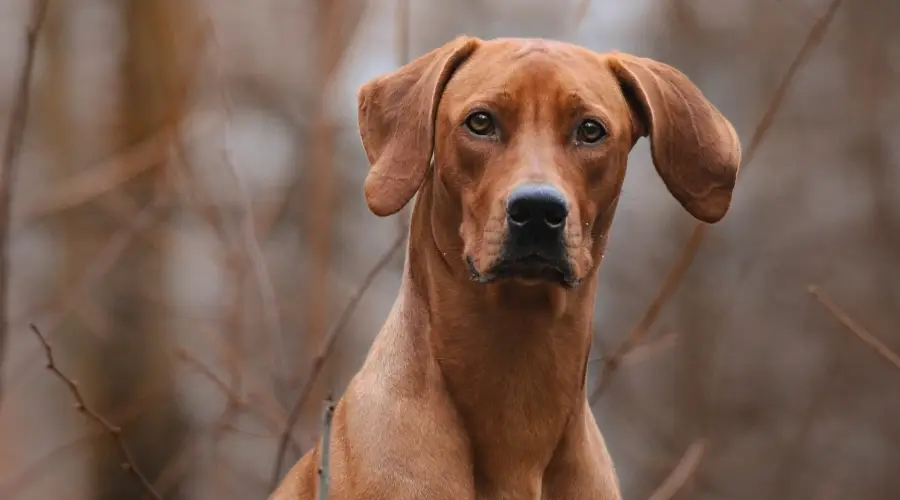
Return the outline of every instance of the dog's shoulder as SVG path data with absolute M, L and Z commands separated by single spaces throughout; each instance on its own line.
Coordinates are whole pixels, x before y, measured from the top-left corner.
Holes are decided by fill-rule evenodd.
M 460 418 L 443 384 L 443 379 L 432 358 L 420 354 L 412 336 L 424 333 L 400 328 L 389 319 L 374 343 L 363 366 L 351 380 L 335 412 L 332 439 L 333 464 L 355 477 L 357 482 L 354 488 L 365 490 L 369 498 L 383 498 L 377 492 L 391 493 L 398 484 L 405 484 L 421 494 L 415 498 L 465 498 L 470 486 L 471 473 L 468 467 L 471 449 Z

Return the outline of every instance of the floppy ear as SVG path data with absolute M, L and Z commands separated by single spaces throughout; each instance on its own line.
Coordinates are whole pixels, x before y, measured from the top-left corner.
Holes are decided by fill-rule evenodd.
M 427 173 L 433 151 L 436 113 L 442 92 L 456 68 L 473 52 L 479 43 L 477 39 L 463 36 L 423 55 L 397 70 L 375 78 L 364 84 L 358 92 L 358 119 L 361 138 L 371 167 L 364 186 L 366 202 L 373 213 L 382 217 L 394 214 L 405 206 L 418 190 Z
M 703 95 L 699 89 L 683 74 L 671 66 L 649 59 L 618 53 L 611 58 L 611 66 L 639 123 L 640 135 L 650 137 L 653 161 L 656 169 L 670 192 L 689 213 L 703 222 L 714 223 L 723 218 L 729 208 L 741 159 L 740 143 L 732 125 Z

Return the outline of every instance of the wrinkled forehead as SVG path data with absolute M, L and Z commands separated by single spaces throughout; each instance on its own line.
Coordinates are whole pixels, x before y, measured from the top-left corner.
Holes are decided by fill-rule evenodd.
M 452 114 L 466 113 L 467 109 L 480 104 L 492 104 L 510 108 L 532 107 L 536 104 L 572 109 L 581 107 L 605 114 L 621 111 L 626 106 L 619 86 L 608 65 L 608 57 L 565 42 L 525 39 L 497 39 L 485 42 L 457 69 L 443 93 L 441 108 Z

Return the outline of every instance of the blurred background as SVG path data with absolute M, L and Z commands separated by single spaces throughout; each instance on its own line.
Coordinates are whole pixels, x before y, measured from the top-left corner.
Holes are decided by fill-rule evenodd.
M 368 167 L 356 126 L 356 90 L 362 83 L 463 33 L 482 37 L 531 36 L 569 40 L 599 51 L 617 49 L 659 59 L 683 70 L 736 125 L 746 156 L 732 209 L 723 222 L 700 231 L 656 177 L 645 140 L 635 148 L 601 276 L 589 388 L 627 499 L 900 499 L 900 244 L 900 2 L 809 0 L 507 0 L 254 0 L 51 0 L 36 42 L 26 123 L 11 117 L 18 104 L 33 0 L 0 0 L 0 140 L 21 145 L 12 179 L 4 173 L 2 187 L 12 195 L 11 221 L 4 230 L 9 271 L 0 378 L 0 500 L 154 498 L 126 467 L 111 433 L 77 409 L 65 384 L 46 368 L 46 355 L 28 322 L 34 322 L 49 342 L 58 368 L 76 382 L 87 405 L 120 429 L 134 463 L 162 499 L 265 499 L 271 484 L 318 437 L 324 398 L 340 394 L 358 367 L 398 292 L 403 252 L 386 253 L 404 233 L 408 214 L 380 220 L 365 207 L 361 187 Z M 278 442 L 330 328 L 345 319 L 291 431 L 282 469 L 273 473 Z

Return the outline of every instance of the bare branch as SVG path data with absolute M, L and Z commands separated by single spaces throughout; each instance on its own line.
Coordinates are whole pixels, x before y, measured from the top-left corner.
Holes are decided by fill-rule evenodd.
M 8 312 L 8 292 L 10 267 L 9 262 L 9 237 L 11 222 L 12 190 L 25 133 L 30 97 L 30 89 L 38 37 L 46 16 L 49 0 L 35 0 L 32 9 L 31 19 L 26 34 L 25 52 L 7 132 L 0 169 L 0 367 L 5 356 L 5 347 L 9 329 Z
M 667 275 L 659 291 L 649 306 L 641 320 L 629 333 L 624 341 L 598 376 L 595 388 L 590 397 L 590 402 L 593 406 L 598 401 L 608 384 L 609 380 L 616 371 L 621 357 L 643 338 L 647 331 L 654 323 L 660 311 L 679 285 L 704 239 L 708 226 L 704 223 L 698 223 L 694 228 L 688 240 Z M 786 95 L 798 72 L 820 44 L 843 0 L 832 0 L 826 13 L 813 25 L 796 57 L 782 78 L 764 114 L 755 130 L 743 159 L 741 170 L 744 174 L 767 136 Z
M 311 368 L 305 379 L 298 396 L 290 411 L 287 423 L 280 437 L 270 484 L 270 491 L 276 487 L 280 476 L 285 450 L 293 428 L 300 415 L 301 411 L 311 392 L 314 384 L 337 338 L 348 325 L 353 313 L 376 278 L 387 266 L 395 254 L 406 240 L 407 233 L 405 232 L 397 236 L 393 243 L 369 271 L 353 294 L 336 322 L 324 338 L 323 343 L 313 360 Z
M 699 439 L 690 445 L 677 465 L 649 498 L 649 500 L 670 500 L 682 489 L 687 482 L 696 472 L 706 452 L 708 444 L 705 440 Z
M 177 357 L 213 383 L 225 396 L 228 400 L 229 404 L 235 411 L 240 410 L 247 410 L 256 415 L 260 419 L 267 429 L 275 433 L 279 433 L 286 419 L 283 415 L 276 415 L 265 412 L 262 406 L 252 405 L 235 390 L 230 386 L 208 366 L 184 348 L 179 348 L 174 351 Z M 299 450 L 300 444 L 294 439 L 292 444 Z
M 171 127 L 166 127 L 149 137 L 129 147 L 98 164 L 79 171 L 70 179 L 64 180 L 61 186 L 51 186 L 46 192 L 35 195 L 19 215 L 17 225 L 27 224 L 37 219 L 82 206 L 102 195 L 113 191 L 128 181 L 149 169 L 160 165 L 168 156 L 168 148 L 172 141 L 175 130 Z
M 264 321 L 266 328 L 274 342 L 281 373 L 286 371 L 283 334 L 281 320 L 277 310 L 277 296 L 261 246 L 258 239 L 251 193 L 238 172 L 230 157 L 227 142 L 233 115 L 233 100 L 225 85 L 223 72 L 216 56 L 215 75 L 226 118 L 224 125 L 225 131 L 222 137 L 221 157 L 236 187 L 241 207 L 241 217 L 238 238 L 243 247 L 243 254 L 250 266 L 260 295 Z M 219 52 L 219 44 L 211 27 L 209 29 L 214 48 Z M 227 234 L 228 226 L 223 225 L 221 229 Z M 182 152 L 182 160 L 187 157 Z
M 893 351 L 865 328 L 856 321 L 846 312 L 842 309 L 830 298 L 816 286 L 812 285 L 808 287 L 808 291 L 843 325 L 860 339 L 864 343 L 876 351 L 882 357 L 900 371 L 900 355 Z
M 664 304 L 675 290 L 692 262 L 701 243 L 707 229 L 708 225 L 698 225 L 689 239 L 675 264 L 671 268 L 658 293 L 645 312 L 641 320 L 628 334 L 625 340 L 604 365 L 597 379 L 596 385 L 590 397 L 590 405 L 595 404 L 608 386 L 609 381 L 620 366 L 623 358 L 644 342 L 646 334 L 655 321 Z
M 30 464 L 25 466 L 22 471 L 0 483 L 0 498 L 18 498 L 22 489 L 45 476 L 50 475 L 56 472 L 55 461 L 62 461 L 66 454 L 83 446 L 92 440 L 105 435 L 105 431 L 101 429 L 96 429 L 84 435 L 75 438 L 59 446 L 45 455 L 35 460 Z
M 628 352 L 624 354 L 618 362 L 619 367 L 631 364 L 636 364 L 643 361 L 647 358 L 674 346 L 680 337 L 675 333 L 668 333 L 659 337 L 646 340 L 638 344 Z M 606 362 L 607 358 L 601 356 L 590 358 L 589 363 Z
M 88 294 L 108 273 L 119 261 L 123 253 L 139 233 L 146 230 L 153 225 L 166 202 L 165 198 L 159 196 L 154 201 L 143 207 L 127 226 L 114 233 L 98 252 L 96 256 L 76 281 L 69 286 L 49 307 L 41 311 L 34 311 L 26 317 L 44 316 L 43 323 L 46 331 L 52 331 L 58 326 L 65 316 L 78 307 Z M 12 324 L 24 326 L 25 317 L 20 317 Z
M 149 495 L 155 500 L 162 500 L 161 496 L 155 489 L 147 477 L 137 466 L 132 453 L 122 438 L 121 428 L 113 424 L 87 404 L 80 391 L 76 382 L 62 372 L 56 365 L 51 346 L 36 325 L 31 323 L 30 327 L 44 349 L 47 363 L 46 367 L 59 379 L 66 385 L 76 402 L 76 409 L 98 423 L 114 440 L 123 461 L 122 466 L 125 470 L 135 476 Z

